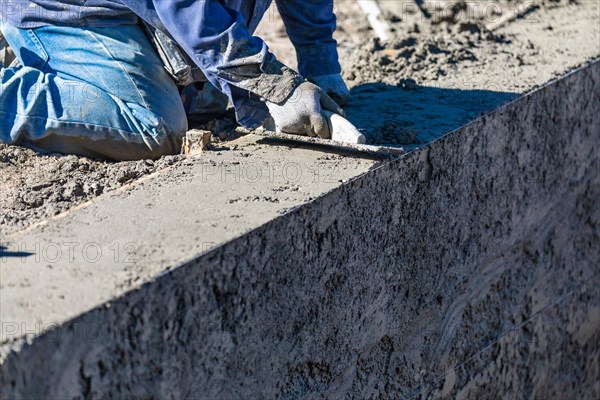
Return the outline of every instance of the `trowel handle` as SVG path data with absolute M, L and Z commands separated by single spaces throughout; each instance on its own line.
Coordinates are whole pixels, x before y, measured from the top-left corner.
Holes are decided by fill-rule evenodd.
M 340 115 L 323 109 L 323 114 L 325 115 L 331 131 L 331 140 L 347 143 L 358 144 L 362 144 L 366 143 L 366 137 L 352 124 L 346 119 Z

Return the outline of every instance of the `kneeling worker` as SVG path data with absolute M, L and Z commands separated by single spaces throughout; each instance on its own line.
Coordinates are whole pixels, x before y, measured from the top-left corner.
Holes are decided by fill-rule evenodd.
M 0 59 L 0 143 L 27 146 L 41 151 L 66 153 L 115 160 L 134 160 L 178 153 L 188 125 L 186 113 L 205 113 L 207 118 L 220 114 L 230 101 L 235 110 L 237 121 L 249 129 L 268 123 L 279 131 L 327 138 L 330 134 L 323 110 L 342 113 L 340 108 L 349 98 L 348 90 L 340 74 L 336 43 L 332 36 L 336 20 L 333 11 L 333 0 L 278 0 L 277 4 L 298 57 L 299 74 L 279 62 L 261 39 L 251 35 L 270 5 L 271 0 L 5 0 L 0 5 Z M 8 59 L 6 45 L 10 46 L 16 57 L 14 61 Z

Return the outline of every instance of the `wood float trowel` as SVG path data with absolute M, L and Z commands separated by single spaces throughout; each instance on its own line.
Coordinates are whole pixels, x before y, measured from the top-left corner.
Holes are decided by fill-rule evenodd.
M 262 129 L 254 132 L 260 135 L 277 140 L 307 143 L 315 145 L 330 147 L 342 150 L 348 150 L 355 153 L 364 153 L 389 157 L 393 157 L 406 154 L 406 149 L 399 147 L 390 147 L 365 144 L 366 138 L 354 125 L 341 115 L 326 110 L 322 110 L 331 131 L 331 139 L 328 139 L 276 132 L 274 126 L 269 124 L 265 124 Z
M 331 133 L 331 140 L 351 144 L 362 144 L 366 143 L 366 137 L 351 123 L 347 119 L 340 115 L 323 109 L 323 113 L 327 120 Z

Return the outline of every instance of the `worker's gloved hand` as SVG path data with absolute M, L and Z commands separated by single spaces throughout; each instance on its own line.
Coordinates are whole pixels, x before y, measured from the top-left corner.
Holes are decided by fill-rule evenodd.
M 308 79 L 314 83 L 321 88 L 333 99 L 341 106 L 346 105 L 350 99 L 350 93 L 343 79 L 340 74 L 332 74 L 328 75 L 316 76 Z
M 331 138 L 331 130 L 322 110 L 327 110 L 344 116 L 344 113 L 340 106 L 315 84 L 308 82 L 304 82 L 297 87 L 286 101 L 280 104 L 276 104 L 268 101 L 266 103 L 272 119 L 263 125 L 268 129 L 274 129 L 279 132 L 312 136 L 317 136 L 327 139 Z

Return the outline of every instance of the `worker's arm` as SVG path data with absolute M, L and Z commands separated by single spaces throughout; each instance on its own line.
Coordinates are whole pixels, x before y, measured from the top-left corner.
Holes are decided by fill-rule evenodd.
M 277 5 L 286 27 L 287 32 L 296 50 L 299 70 L 302 75 L 322 88 L 341 105 L 345 104 L 349 99 L 349 92 L 340 74 L 341 70 L 338 58 L 337 43 L 333 37 L 336 26 L 336 18 L 333 8 L 333 0 L 277 0 Z
M 270 116 L 265 101 L 280 104 L 287 100 L 295 89 L 303 81 L 299 75 L 276 60 L 262 40 L 249 34 L 241 14 L 224 6 L 222 2 L 217 0 L 151 0 L 159 20 L 148 22 L 169 33 L 203 71 L 207 79 L 230 98 L 236 110 L 238 120 L 242 125 L 253 128 L 263 123 Z M 121 0 L 135 10 L 141 7 L 139 0 Z
M 152 0 L 159 21 L 147 21 L 158 28 L 163 27 L 201 68 L 208 79 L 233 101 L 238 121 L 243 125 L 252 128 L 262 124 L 269 119 L 274 123 L 275 128 L 283 132 L 329 137 L 329 129 L 323 110 L 341 113 L 342 111 L 319 86 L 304 82 L 302 77 L 276 60 L 262 40 L 251 35 L 247 30 L 245 21 L 239 13 L 226 7 L 219 0 Z

